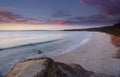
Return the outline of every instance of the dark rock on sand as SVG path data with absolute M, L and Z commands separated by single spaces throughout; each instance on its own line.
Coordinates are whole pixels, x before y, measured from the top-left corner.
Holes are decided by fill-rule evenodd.
M 48 58 L 34 58 L 36 59 L 32 59 L 26 60 L 15 65 L 13 69 L 11 69 L 11 70 L 6 77 L 115 77 L 113 76 L 103 74 L 99 74 L 92 72 L 86 70 L 79 65 L 77 64 L 69 64 L 69 65 L 62 63 L 58 62 L 54 62 L 52 59 Z
M 38 49 L 37 54 L 42 54 L 43 53 L 40 49 L 39 51 Z

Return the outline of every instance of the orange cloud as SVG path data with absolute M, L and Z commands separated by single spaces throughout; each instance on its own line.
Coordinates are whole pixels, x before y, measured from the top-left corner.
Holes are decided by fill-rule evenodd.
M 64 21 L 62 20 L 58 20 L 51 23 L 54 24 L 60 25 L 64 24 Z

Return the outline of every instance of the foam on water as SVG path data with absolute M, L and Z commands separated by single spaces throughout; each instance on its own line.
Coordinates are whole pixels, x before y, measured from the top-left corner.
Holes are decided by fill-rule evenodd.
M 67 53 L 77 48 L 77 47 L 81 46 L 87 43 L 90 40 L 92 33 L 83 32 L 83 35 L 82 34 L 80 35 L 80 34 L 74 35 L 71 37 L 72 38 L 72 40 L 69 39 L 69 38 L 66 39 L 66 41 L 64 40 L 64 43 L 66 43 L 66 41 L 69 41 L 68 45 L 66 46 L 64 45 L 62 46 L 62 48 L 57 47 L 58 49 L 54 50 L 53 52 L 46 53 L 47 56 L 56 56 Z M 82 37 L 81 36 L 82 36 Z M 81 38 L 80 37 L 81 37 Z

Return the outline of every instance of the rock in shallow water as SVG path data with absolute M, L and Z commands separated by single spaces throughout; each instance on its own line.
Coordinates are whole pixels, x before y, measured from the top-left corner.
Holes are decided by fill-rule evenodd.
M 6 77 L 115 77 L 113 76 L 102 74 L 97 74 L 93 72 L 88 71 L 81 67 L 80 65 L 76 64 L 69 64 L 69 65 L 62 63 L 58 62 L 54 62 L 52 59 L 48 58 L 34 58 L 36 59 L 32 59 L 26 60 L 15 65 L 16 66 L 12 69 L 11 70 Z

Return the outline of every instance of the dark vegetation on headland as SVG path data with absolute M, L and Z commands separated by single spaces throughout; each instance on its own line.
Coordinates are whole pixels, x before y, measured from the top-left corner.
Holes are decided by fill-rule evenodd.
M 113 35 L 120 36 L 120 20 L 119 22 L 111 26 L 102 27 L 98 28 L 94 28 L 80 29 L 68 29 L 62 31 L 94 31 L 107 33 Z

